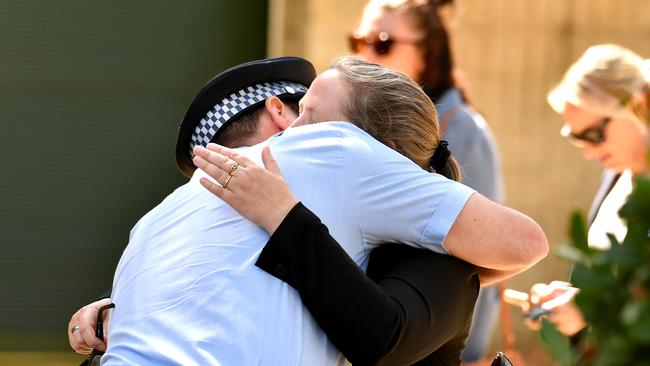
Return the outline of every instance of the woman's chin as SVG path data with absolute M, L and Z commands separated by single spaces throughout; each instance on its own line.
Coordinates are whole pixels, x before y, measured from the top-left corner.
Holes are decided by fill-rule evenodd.
M 606 168 L 615 172 L 620 173 L 621 173 L 627 169 L 628 169 L 628 167 L 618 161 L 615 160 L 610 157 L 604 158 L 606 159 L 601 160 L 601 164 Z
M 596 160 L 598 160 L 604 168 L 611 170 L 618 171 L 616 162 L 610 157 L 612 156 L 608 154 L 597 158 Z

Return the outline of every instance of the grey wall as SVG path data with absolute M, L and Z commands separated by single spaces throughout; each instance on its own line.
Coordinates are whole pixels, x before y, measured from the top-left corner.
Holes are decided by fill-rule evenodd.
M 175 168 L 173 153 L 177 127 L 184 111 L 201 85 L 217 72 L 240 62 L 265 56 L 267 2 L 262 0 L 236 1 L 187 0 L 183 1 L 41 1 L 0 1 L 0 350 L 23 349 L 63 349 L 67 348 L 66 327 L 70 315 L 110 286 L 113 272 L 131 228 L 138 219 L 185 179 Z

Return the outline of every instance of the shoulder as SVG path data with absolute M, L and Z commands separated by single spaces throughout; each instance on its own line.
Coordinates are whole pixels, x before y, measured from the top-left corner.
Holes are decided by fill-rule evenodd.
M 468 134 L 477 135 L 482 135 L 484 131 L 489 129 L 484 118 L 470 106 L 466 104 L 460 104 L 455 112 L 449 119 L 447 125 L 448 131 L 459 131 Z
M 474 110 L 471 106 L 464 101 L 460 92 L 457 88 L 452 87 L 441 96 L 439 102 L 435 104 L 440 122 L 447 130 L 461 131 L 465 134 L 470 133 L 476 133 L 487 126 L 479 113 Z
M 295 155 L 301 153 L 311 154 L 315 153 L 319 154 L 335 152 L 356 155 L 365 155 L 390 149 L 379 142 L 367 133 L 350 122 L 333 121 L 331 122 L 322 122 L 288 129 L 282 133 L 272 137 L 270 141 L 273 151 L 283 151 Z
M 147 230 L 151 227 L 155 227 L 158 220 L 162 217 L 168 217 L 170 212 L 179 212 L 192 196 L 202 193 L 202 191 L 198 187 L 198 177 L 196 182 L 190 181 L 178 187 L 168 195 L 157 205 L 150 210 L 138 220 L 131 230 L 130 235 L 133 236 L 137 231 Z M 205 188 L 203 191 L 210 193 Z M 197 175 L 196 171 L 193 175 Z
M 329 121 L 289 128 L 271 138 L 271 143 L 284 144 L 291 143 L 296 141 L 311 140 L 317 138 L 342 138 L 347 137 L 355 139 L 365 140 L 372 137 L 362 130 L 350 122 L 340 121 Z
M 463 146 L 475 148 L 481 147 L 481 150 L 496 150 L 496 144 L 490 128 L 484 118 L 470 106 L 464 105 L 447 123 L 444 138 L 450 141 L 451 145 L 457 148 Z

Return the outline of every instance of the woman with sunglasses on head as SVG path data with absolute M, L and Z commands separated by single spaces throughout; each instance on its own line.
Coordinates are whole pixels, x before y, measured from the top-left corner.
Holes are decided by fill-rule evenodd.
M 473 109 L 462 90 L 457 83 L 447 27 L 450 18 L 443 15 L 453 14 L 459 5 L 452 0 L 371 0 L 366 5 L 359 25 L 350 37 L 351 50 L 363 58 L 396 69 L 420 84 L 436 106 L 444 140 L 448 141 L 450 148 L 463 170 L 463 183 L 496 202 L 502 203 L 504 199 L 504 190 L 497 147 L 489 128 L 482 116 Z M 483 357 L 488 346 L 497 314 L 499 302 L 498 285 L 481 288 L 470 334 L 463 356 L 465 362 L 477 361 Z
M 565 123 L 560 134 L 582 150 L 585 159 L 597 159 L 605 168 L 600 185 L 589 214 L 588 245 L 593 248 L 606 249 L 611 245 L 607 234 L 613 234 L 620 243 L 627 233 L 627 227 L 617 214 L 632 190 L 632 180 L 635 175 L 648 174 L 648 123 L 650 119 L 650 62 L 644 60 L 632 51 L 616 45 L 598 45 L 589 48 L 569 69 L 561 82 L 548 96 L 548 101 L 552 108 L 561 115 Z M 554 281 L 549 284 L 535 284 L 531 290 L 531 299 L 536 300 L 530 305 L 536 307 L 553 300 L 553 306 L 543 306 L 552 308 L 549 318 L 563 334 L 571 336 L 581 333 L 586 327 L 582 314 L 572 300 L 577 290 L 566 282 Z M 530 327 L 538 327 L 536 323 L 530 323 Z

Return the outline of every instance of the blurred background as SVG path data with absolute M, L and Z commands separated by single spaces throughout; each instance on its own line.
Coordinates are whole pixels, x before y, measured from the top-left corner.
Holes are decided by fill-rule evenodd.
M 212 76 L 230 66 L 253 59 L 287 55 L 305 56 L 322 72 L 333 57 L 348 54 L 346 37 L 357 23 L 366 0 L 212 0 L 115 2 L 0 0 L 0 163 L 2 167 L 0 190 L 0 364 L 72 364 L 83 359 L 69 351 L 66 329 L 71 314 L 110 287 L 113 272 L 133 224 L 185 179 L 175 168 L 173 153 L 178 124 L 196 91 Z M 579 150 L 566 143 L 558 133 L 562 119 L 545 103 L 546 94 L 590 44 L 613 42 L 634 50 L 643 57 L 650 58 L 650 0 L 464 0 L 455 16 L 457 23 L 451 34 L 456 61 L 469 81 L 467 89 L 475 105 L 491 126 L 499 146 L 506 184 L 506 203 L 534 218 L 544 229 L 552 245 L 566 241 L 567 216 L 572 209 L 587 210 L 596 189 L 601 168 L 597 162 L 584 162 Z M 532 270 L 509 282 L 510 287 L 526 291 L 532 283 L 561 278 L 568 273 L 567 265 L 550 256 Z M 512 309 L 518 349 L 545 361 L 536 334 L 519 324 L 520 313 Z M 492 349 L 500 348 L 497 333 Z

